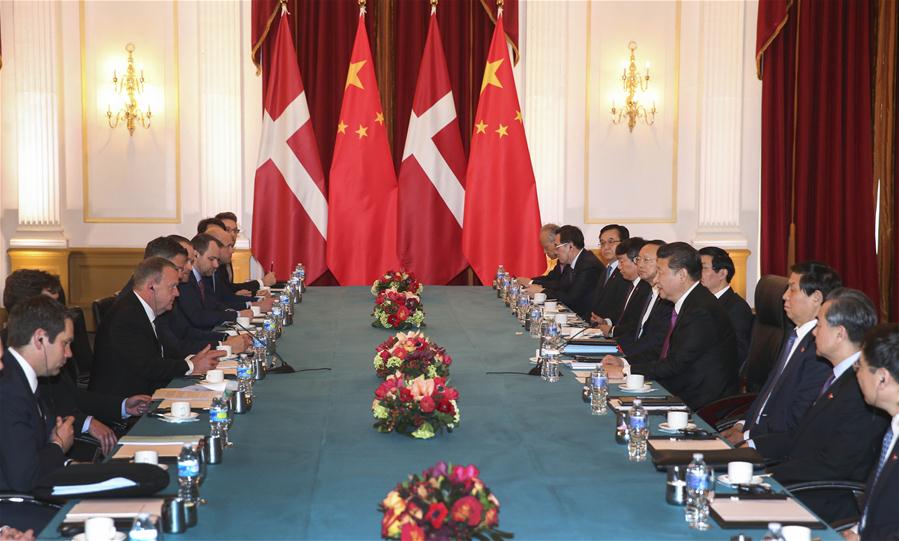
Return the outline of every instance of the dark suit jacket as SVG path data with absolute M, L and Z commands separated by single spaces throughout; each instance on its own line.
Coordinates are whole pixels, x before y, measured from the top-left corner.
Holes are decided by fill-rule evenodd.
M 205 296 L 201 294 L 199 285 L 192 273 L 187 282 L 178 284 L 179 293 L 178 304 L 191 326 L 207 331 L 224 322 L 236 320 L 238 312 L 227 309 L 219 303 L 213 291 L 207 286 L 205 290 Z
M 568 266 L 557 262 L 557 264 L 545 275 L 534 277 L 532 280 L 533 284 L 540 285 L 544 287 L 558 287 L 564 274 L 568 270 Z
M 86 416 L 93 416 L 108 425 L 122 421 L 121 412 L 121 403 L 127 397 L 123 396 L 108 395 L 79 388 L 64 369 L 59 375 L 53 377 L 39 378 L 39 383 L 43 396 L 52 397 L 53 402 L 52 406 L 58 416 L 75 416 L 74 426 L 76 435 L 82 430 Z
M 832 365 L 824 359 L 817 356 L 815 339 L 813 333 L 809 331 L 799 343 L 782 374 L 773 384 L 773 389 L 759 421 L 755 423 L 764 398 L 760 393 L 746 414 L 744 429 L 750 430 L 750 437 L 754 438 L 763 434 L 788 432 L 796 428 L 803 416 L 817 397 L 823 385 L 832 373 Z M 773 370 L 768 378 L 774 377 Z
M 873 468 L 867 484 L 866 499 L 867 514 L 864 528 L 860 533 L 862 541 L 892 541 L 899 540 L 899 484 L 899 443 L 897 443 L 888 457 L 878 478 L 875 481 Z
M 118 297 L 101 323 L 97 333 L 95 349 L 95 365 L 92 375 L 89 389 L 125 396 L 140 394 L 152 394 L 157 389 L 166 385 L 171 379 L 185 375 L 189 365 L 182 359 L 163 356 L 160 344 L 154 332 L 153 327 L 136 295 L 132 292 L 123 292 Z
M 220 304 L 225 307 L 238 310 L 246 309 L 248 302 L 255 300 L 253 297 L 236 295 L 233 287 L 227 277 L 226 271 L 220 267 L 211 277 L 205 277 L 207 286 L 206 291 L 211 291 Z
M 819 480 L 845 480 L 863 482 L 867 479 L 871 468 L 879 455 L 881 443 L 888 421 L 887 416 L 865 404 L 853 369 L 849 369 L 841 375 L 809 409 L 793 431 L 782 433 L 769 433 L 753 439 L 757 450 L 767 459 L 781 460 L 778 464 L 767 469 L 782 483 L 790 483 Z M 858 513 L 851 498 L 828 495 L 824 497 L 804 497 L 803 501 L 828 522 Z
M 691 409 L 696 410 L 717 399 L 737 392 L 738 368 L 736 361 L 736 343 L 729 319 L 713 294 L 699 284 L 685 299 L 670 338 L 667 358 L 652 359 L 651 355 L 628 356 L 632 373 L 640 374 L 657 381 L 670 392 L 682 398 Z
M 39 405 L 37 397 L 32 393 L 25 375 L 15 358 L 8 351 L 4 351 L 3 363 L 5 367 L 0 375 L 0 491 L 27 493 L 31 491 L 35 483 L 39 478 L 56 469 L 64 466 L 65 456 L 59 446 L 49 442 L 51 431 L 55 426 L 55 412 L 46 404 Z M 43 410 L 46 420 L 41 414 Z
M 585 320 L 589 320 L 591 305 L 591 294 L 595 289 L 602 265 L 596 256 L 589 249 L 582 249 L 576 261 L 573 269 L 569 267 L 564 273 L 557 285 L 545 286 L 544 291 L 548 298 L 554 298 L 565 305 Z
M 738 366 L 742 366 L 748 353 L 754 317 L 751 309 L 746 301 L 730 287 L 718 300 L 725 309 L 729 316 L 734 330 L 737 343 L 737 354 Z
M 661 352 L 662 346 L 670 324 L 670 316 L 673 309 L 673 303 L 665 299 L 657 298 L 651 309 L 650 314 L 643 326 L 643 331 L 637 336 L 640 331 L 640 326 L 645 308 L 641 312 L 634 329 L 627 334 L 615 337 L 627 358 L 632 357 L 644 362 L 658 359 Z M 652 294 L 650 289 L 650 298 Z M 649 298 L 644 303 L 648 302 Z
M 642 319 L 644 309 L 652 293 L 652 287 L 646 282 L 641 279 L 634 288 L 629 300 L 626 299 L 626 304 L 617 323 L 612 330 L 612 335 L 614 338 L 623 337 L 635 337 Z
M 232 263 L 228 263 L 228 264 L 219 268 L 224 268 L 224 274 L 226 275 L 227 281 L 231 288 L 235 292 L 245 289 L 249 291 L 255 296 L 260 288 L 259 282 L 256 280 L 250 280 L 246 282 L 238 283 L 234 283 L 233 278 L 234 275 Z
M 632 282 L 628 281 L 622 277 L 618 268 L 616 268 L 611 276 L 604 286 L 597 286 L 594 296 L 594 302 L 592 308 L 592 312 L 604 318 L 608 318 L 614 326 L 618 322 L 623 310 L 625 301 L 633 286 Z M 599 282 L 603 281 L 601 276 Z

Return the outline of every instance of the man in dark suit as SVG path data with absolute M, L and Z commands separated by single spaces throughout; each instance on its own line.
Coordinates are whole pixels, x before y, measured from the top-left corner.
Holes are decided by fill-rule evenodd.
M 642 283 L 650 288 L 648 293 L 637 313 L 636 319 L 631 323 L 626 313 L 615 332 L 615 338 L 625 355 L 644 355 L 646 351 L 650 357 L 658 358 L 670 324 L 670 316 L 673 309 L 673 303 L 660 297 L 656 282 L 657 270 L 657 250 L 666 243 L 659 239 L 646 241 L 635 260 L 637 264 L 637 271 Z M 636 304 L 627 311 L 636 308 Z
M 747 412 L 744 419 L 721 434 L 735 446 L 745 440 L 750 440 L 755 436 L 770 433 L 786 433 L 796 428 L 800 420 L 819 394 L 821 387 L 832 372 L 831 363 L 818 356 L 814 331 L 818 323 L 818 315 L 827 296 L 841 285 L 840 276 L 834 269 L 820 262 L 809 261 L 794 265 L 783 297 L 785 314 L 795 326 L 782 345 L 773 369 L 766 382 Z
M 584 239 L 581 230 L 575 226 L 565 225 L 560 228 L 556 236 L 556 246 L 559 265 L 564 265 L 568 268 L 558 283 L 544 287 L 540 285 L 531 285 L 528 289 L 529 293 L 545 292 L 548 298 L 556 299 L 584 319 L 589 316 L 590 304 L 590 294 L 594 289 L 600 272 L 601 264 L 594 254 L 589 250 L 584 250 Z
M 218 240 L 206 233 L 200 233 L 190 241 L 196 254 L 190 278 L 179 286 L 179 305 L 183 313 L 192 326 L 205 330 L 209 330 L 227 321 L 235 321 L 238 316 L 252 317 L 253 313 L 251 309 L 247 308 L 238 311 L 222 305 L 215 296 L 203 278 L 211 276 L 219 266 L 220 253 L 223 246 Z
M 601 301 L 605 286 L 618 273 L 618 264 L 615 251 L 619 244 L 630 237 L 629 231 L 627 227 L 617 224 L 608 224 L 601 229 L 599 237 L 600 260 L 605 266 L 604 272 L 598 281 L 593 301 L 595 306 Z
M 726 251 L 717 247 L 703 247 L 699 252 L 703 267 L 701 281 L 702 285 L 715 295 L 728 313 L 734 330 L 737 342 L 737 350 L 738 366 L 742 366 L 747 356 L 754 318 L 752 310 L 746 301 L 729 286 L 736 270 L 732 259 Z
M 719 398 L 735 393 L 737 389 L 736 343 L 730 322 L 717 300 L 708 290 L 700 286 L 701 264 L 698 252 L 685 242 L 674 242 L 658 249 L 658 283 L 660 296 L 674 303 L 667 334 L 658 358 L 648 353 L 630 356 L 625 360 L 618 358 L 605 358 L 603 364 L 609 367 L 611 378 L 621 374 L 623 367 L 627 367 L 632 374 L 640 374 L 657 381 L 673 394 L 680 396 L 689 407 L 695 410 Z
M 3 356 L 3 371 L 0 377 L 0 481 L 0 492 L 30 493 L 39 477 L 65 465 L 67 453 L 74 441 L 73 417 L 57 417 L 50 397 L 41 396 L 37 377 L 56 376 L 71 355 L 70 345 L 73 339 L 73 323 L 61 304 L 45 296 L 36 296 L 18 303 L 10 313 L 8 328 L 8 347 Z
M 262 312 L 270 311 L 274 301 L 272 297 L 264 297 L 258 301 L 253 296 L 241 294 L 232 283 L 225 270 L 225 266 L 230 266 L 234 251 L 234 241 L 231 234 L 216 227 L 210 227 L 207 232 L 221 243 L 222 247 L 219 252 L 219 265 L 210 276 L 205 277 L 207 290 L 211 290 L 220 305 L 233 309 L 240 310 L 256 306 L 260 307 Z M 244 294 L 250 292 L 243 289 Z
M 250 280 L 246 282 L 238 283 L 234 283 L 234 276 L 232 264 L 229 262 L 223 266 L 227 276 L 227 281 L 235 293 L 239 293 L 244 290 L 249 295 L 257 295 L 262 287 L 272 287 L 277 281 L 274 272 L 269 272 L 260 280 Z M 232 235 L 234 244 L 236 246 L 240 230 L 236 214 L 232 212 L 227 211 L 216 214 L 214 218 L 222 222 L 226 231 Z
M 97 331 L 95 368 L 89 388 L 127 395 L 140 393 L 151 394 L 174 378 L 186 375 L 200 375 L 217 365 L 217 359 L 226 352 L 213 350 L 208 347 L 196 354 L 185 359 L 172 357 L 166 354 L 158 339 L 154 323 L 156 318 L 170 309 L 178 295 L 178 271 L 172 263 L 162 258 L 154 257 L 142 261 L 135 270 L 133 277 L 133 290 L 121 292 Z
M 636 259 L 645 242 L 641 237 L 633 237 L 618 244 L 616 251 L 616 258 L 618 262 L 618 273 L 613 279 L 614 285 L 610 284 L 608 288 L 618 288 L 614 294 L 609 291 L 603 296 L 603 303 L 598 307 L 594 307 L 591 316 L 591 322 L 599 327 L 606 336 L 614 336 L 614 328 L 624 323 L 624 327 L 619 330 L 619 336 L 635 329 L 643 306 L 651 291 L 649 284 L 641 284 Z M 622 321 L 629 306 L 631 306 L 628 321 Z
M 778 481 L 785 484 L 810 481 L 833 480 L 865 481 L 880 450 L 880 442 L 888 422 L 885 416 L 865 404 L 854 369 L 859 358 L 864 334 L 877 323 L 877 312 L 870 300 L 860 291 L 840 287 L 831 292 L 818 314 L 818 323 L 814 330 L 818 353 L 832 364 L 831 374 L 820 389 L 818 397 L 802 418 L 796 428 L 788 432 L 763 434 L 752 438 L 754 446 L 766 459 L 779 461 L 768 469 Z M 858 510 L 852 495 L 837 493 L 810 493 L 799 498 L 827 522 L 858 515 Z
M 867 482 L 864 506 L 860 523 L 850 532 L 844 532 L 844 537 L 851 541 L 857 541 L 860 537 L 862 541 L 899 541 L 899 452 L 898 442 L 899 438 L 899 324 L 884 324 L 873 329 L 865 337 L 856 377 L 866 403 L 885 412 L 891 419 L 890 426 L 880 441 L 879 454 Z

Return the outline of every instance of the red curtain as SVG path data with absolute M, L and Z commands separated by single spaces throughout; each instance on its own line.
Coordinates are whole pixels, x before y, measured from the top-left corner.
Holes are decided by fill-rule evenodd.
M 762 214 L 763 272 L 784 272 L 790 247 L 784 250 L 784 217 L 792 217 L 795 228 L 794 242 L 795 260 L 819 259 L 831 264 L 840 272 L 846 285 L 863 290 L 875 303 L 879 300 L 875 245 L 875 202 L 872 167 L 872 71 L 873 3 L 869 0 L 844 0 L 824 1 L 796 0 L 791 2 L 764 2 L 760 4 L 760 23 L 772 20 L 769 15 L 761 15 L 763 9 L 786 6 L 787 22 L 762 55 L 763 101 Z M 791 86 L 789 71 L 796 73 Z M 784 214 L 784 202 L 790 202 Z
M 897 94 L 894 98 L 895 121 L 894 128 L 893 179 L 894 183 L 893 194 L 894 198 L 893 207 L 892 241 L 894 246 L 894 258 L 892 269 L 892 298 L 891 316 L 892 321 L 899 321 L 899 237 L 897 224 L 899 213 L 899 68 L 896 71 L 896 84 Z
M 357 0 L 287 0 L 301 72 L 306 89 L 308 104 L 325 172 L 330 168 L 343 90 L 358 14 Z M 392 129 L 391 148 L 397 170 L 401 161 L 416 82 L 417 70 L 424 47 L 430 6 L 426 0 L 368 0 L 366 23 L 376 64 L 386 57 L 393 65 L 387 71 L 394 80 L 378 80 L 383 100 L 393 95 L 393 104 L 383 103 L 385 111 L 394 111 L 394 117 L 386 120 Z M 495 0 L 441 0 L 437 8 L 438 23 L 443 36 L 447 62 L 465 150 L 467 156 L 480 85 L 496 12 Z M 272 40 L 263 38 L 274 34 L 278 20 L 273 15 L 280 8 L 279 0 L 252 0 L 252 31 L 253 59 L 260 66 L 264 96 L 267 83 L 267 69 Z M 504 13 L 508 39 L 517 55 L 518 0 L 505 0 Z M 451 283 L 464 283 L 464 273 Z M 393 48 L 385 56 L 384 46 Z

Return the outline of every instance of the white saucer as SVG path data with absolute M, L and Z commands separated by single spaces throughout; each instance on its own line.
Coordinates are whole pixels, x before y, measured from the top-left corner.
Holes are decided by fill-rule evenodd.
M 748 483 L 743 483 L 750 485 L 758 485 L 763 483 L 765 479 L 761 476 L 757 475 L 752 477 L 751 481 Z M 732 486 L 728 474 L 722 474 L 717 478 L 720 483 Z
M 198 381 L 198 384 L 203 385 L 214 385 L 227 384 L 228 380 L 227 379 L 223 379 L 222 381 L 217 382 L 213 382 L 206 380 L 208 379 L 205 379 Z
M 160 419 L 166 422 L 173 423 L 179 423 L 194 422 L 199 420 L 199 412 L 190 412 L 187 417 L 176 417 L 170 413 L 162 414 L 160 415 Z
M 111 540 L 112 541 L 123 541 L 129 537 L 125 533 L 117 531 Z M 81 533 L 74 536 L 73 541 L 86 541 L 86 533 Z
M 698 427 L 693 423 L 688 423 L 684 429 L 679 429 L 671 428 L 666 421 L 660 423 L 659 428 L 662 432 L 677 433 L 683 430 L 690 431 L 694 430 Z
M 628 387 L 624 384 L 619 385 L 619 389 L 624 392 L 631 393 L 638 393 L 649 392 L 655 389 L 650 384 L 644 384 L 643 388 L 636 389 L 632 389 Z

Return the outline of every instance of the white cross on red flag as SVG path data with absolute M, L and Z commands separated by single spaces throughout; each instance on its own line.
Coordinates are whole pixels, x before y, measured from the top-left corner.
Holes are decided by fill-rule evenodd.
M 287 278 L 297 263 L 305 264 L 307 282 L 312 282 L 325 272 L 328 207 L 325 179 L 314 134 L 286 10 L 282 10 L 273 48 L 268 87 L 264 102 L 263 127 L 255 179 L 252 242 L 253 256 L 267 270 L 272 266 L 279 279 Z
M 404 267 L 415 272 L 421 282 L 433 284 L 446 284 L 466 268 L 467 263 L 462 251 L 462 229 L 465 198 L 465 175 L 466 163 L 442 41 L 436 19 L 436 10 L 432 8 L 428 33 L 421 63 L 399 176 L 398 215 L 398 254 Z

